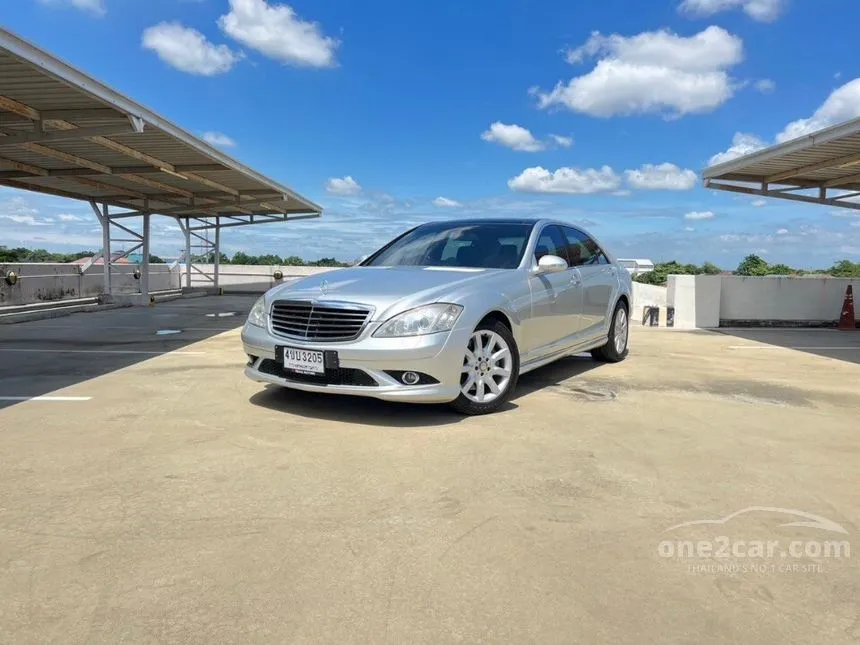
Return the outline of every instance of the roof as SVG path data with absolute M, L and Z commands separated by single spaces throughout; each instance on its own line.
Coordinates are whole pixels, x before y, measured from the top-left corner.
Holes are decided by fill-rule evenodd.
M 0 185 L 107 204 L 128 209 L 183 218 L 225 216 L 234 224 L 294 219 L 288 215 L 320 216 L 321 207 L 281 184 L 258 173 L 139 104 L 0 27 Z
M 851 199 L 860 196 L 860 119 L 856 119 L 723 163 L 712 166 L 703 171 L 705 186 L 710 188 L 860 210 L 860 204 Z

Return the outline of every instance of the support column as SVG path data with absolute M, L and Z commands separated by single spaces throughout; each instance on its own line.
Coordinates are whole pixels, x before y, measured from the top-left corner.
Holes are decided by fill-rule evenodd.
M 148 212 L 143 215 L 142 242 L 142 254 L 143 256 L 141 266 L 140 291 L 145 301 L 149 299 L 149 290 L 150 264 L 149 260 L 150 252 L 150 220 L 151 216 Z
M 183 229 L 185 237 L 185 274 L 186 286 L 189 290 L 191 286 L 192 257 L 191 252 L 191 239 L 190 222 L 186 217 L 184 227 L 180 221 L 180 225 Z
M 216 292 L 218 292 L 219 286 L 220 255 L 220 217 L 215 217 L 216 225 L 215 230 L 214 253 L 214 285 Z
M 112 255 L 111 243 L 109 211 L 109 207 L 106 203 L 102 205 L 102 216 L 101 220 L 103 237 L 103 248 L 102 252 L 103 258 L 103 290 L 105 296 L 110 296 L 112 287 L 111 284 L 111 276 L 110 263 Z

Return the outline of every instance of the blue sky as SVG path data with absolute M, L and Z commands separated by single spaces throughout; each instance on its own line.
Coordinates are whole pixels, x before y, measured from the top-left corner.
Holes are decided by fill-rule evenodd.
M 231 229 L 224 234 L 224 250 L 351 259 L 370 251 L 412 225 L 432 219 L 488 215 L 551 216 L 582 223 L 619 256 L 715 263 L 730 269 L 748 252 L 802 267 L 827 266 L 839 258 L 860 259 L 860 217 L 822 207 L 768 201 L 705 190 L 697 174 L 716 155 L 723 159 L 860 115 L 860 64 L 854 42 L 860 7 L 854 0 L 828 0 L 830 15 L 844 15 L 821 28 L 820 6 L 805 0 L 608 0 L 597 2 L 498 0 L 491 2 L 438 1 L 433 3 L 292 0 L 289 5 L 263 0 L 16 0 L 14 12 L 4 12 L 3 25 L 195 133 L 208 136 L 232 155 L 325 206 L 324 218 L 301 223 Z M 87 204 L 0 188 L 0 244 L 71 250 L 100 247 L 100 232 Z M 155 218 L 153 252 L 175 256 L 183 242 L 171 219 Z

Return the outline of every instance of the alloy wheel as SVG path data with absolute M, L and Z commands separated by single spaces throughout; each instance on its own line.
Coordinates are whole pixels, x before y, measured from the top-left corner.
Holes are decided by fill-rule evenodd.
M 489 330 L 482 329 L 474 332 L 468 341 L 461 374 L 461 392 L 469 400 L 478 403 L 489 403 L 505 393 L 511 379 L 513 360 L 508 343 L 498 334 Z
M 627 313 L 624 307 L 618 307 L 615 317 L 614 326 L 614 344 L 616 353 L 619 355 L 623 354 L 627 346 L 629 329 Z

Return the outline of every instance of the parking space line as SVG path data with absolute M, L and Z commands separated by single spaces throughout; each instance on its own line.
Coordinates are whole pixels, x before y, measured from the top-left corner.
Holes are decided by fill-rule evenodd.
M 746 349 L 763 350 L 779 350 L 783 349 L 800 350 L 815 350 L 822 351 L 826 350 L 835 351 L 850 351 L 848 350 L 860 351 L 860 345 L 856 346 L 785 346 L 763 345 L 733 345 L 728 347 L 729 349 L 742 350 Z
M 18 348 L 4 348 L 0 347 L 0 352 L 37 353 L 64 353 L 87 354 L 118 354 L 122 355 L 126 354 L 131 355 L 191 355 L 198 356 L 207 354 L 207 352 L 189 351 L 184 351 L 180 350 L 172 351 L 118 350 L 90 350 L 58 349 L 40 349 Z
M 90 401 L 93 397 L 85 396 L 41 396 L 0 396 L 0 401 L 9 401 L 13 402 L 30 401 L 68 402 Z

